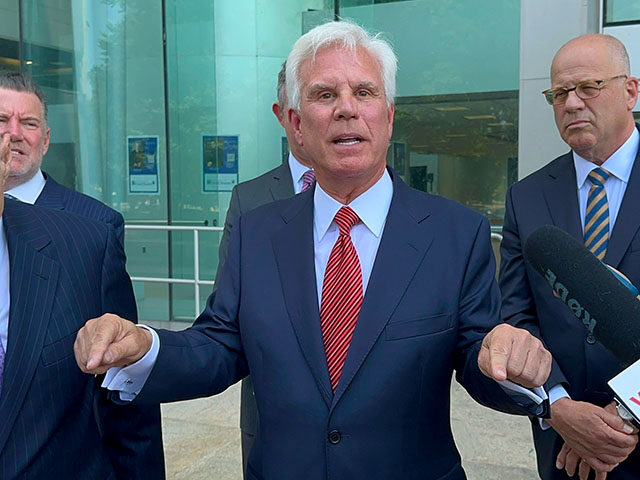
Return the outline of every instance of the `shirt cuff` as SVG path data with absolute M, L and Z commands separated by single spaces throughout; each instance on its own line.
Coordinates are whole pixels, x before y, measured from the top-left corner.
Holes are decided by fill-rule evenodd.
M 158 356 L 159 348 L 159 338 L 155 330 L 145 325 L 139 324 L 136 326 L 148 330 L 152 336 L 152 343 L 148 352 L 136 362 L 125 367 L 112 367 L 106 373 L 101 386 L 111 391 L 118 391 L 121 401 L 133 401 L 142 389 L 148 378 L 154 366 Z
M 553 387 L 549 390 L 549 404 L 552 405 L 556 401 L 562 398 L 570 398 L 568 393 L 562 384 L 558 384 Z M 545 419 L 539 418 L 539 423 L 542 430 L 546 430 L 552 427 L 550 425 Z

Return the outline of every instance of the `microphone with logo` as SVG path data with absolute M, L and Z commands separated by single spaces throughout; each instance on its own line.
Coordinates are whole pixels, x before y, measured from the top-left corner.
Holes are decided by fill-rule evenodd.
M 524 248 L 524 257 L 531 266 L 544 277 L 557 296 L 583 324 L 626 368 L 618 375 L 608 382 L 619 404 L 619 411 L 626 420 L 635 420 L 637 426 L 640 422 L 640 349 L 640 302 L 637 297 L 638 291 L 626 278 L 600 261 L 576 239 L 557 227 L 546 225 L 533 232 L 526 241 Z

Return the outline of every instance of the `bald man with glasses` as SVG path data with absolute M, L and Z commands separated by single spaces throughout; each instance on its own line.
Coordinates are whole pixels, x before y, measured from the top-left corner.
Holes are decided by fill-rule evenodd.
M 513 325 L 527 328 L 542 339 L 554 357 L 554 374 L 550 377 L 564 381 L 546 385 L 550 395 L 552 418 L 547 422 L 532 421 L 539 473 L 543 480 L 565 479 L 577 473 L 581 479 L 627 480 L 640 478 L 640 458 L 637 447 L 637 432 L 619 418 L 614 407 L 612 393 L 605 383 L 623 369 L 615 359 L 552 293 L 545 281 L 524 262 L 522 249 L 529 235 L 541 225 L 551 224 L 563 229 L 584 243 L 597 257 L 625 274 L 636 285 L 640 285 L 640 163 L 638 159 L 639 131 L 632 114 L 638 95 L 638 80 L 631 76 L 628 55 L 623 44 L 612 36 L 590 33 L 571 40 L 556 53 L 551 66 L 551 88 L 542 92 L 552 108 L 559 133 L 572 150 L 511 187 L 507 194 L 500 269 L 500 285 L 503 297 L 502 318 Z

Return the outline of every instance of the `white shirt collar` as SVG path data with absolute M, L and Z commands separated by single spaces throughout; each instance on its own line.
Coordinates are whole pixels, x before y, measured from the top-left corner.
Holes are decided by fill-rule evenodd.
M 307 172 L 310 168 L 300 163 L 293 155 L 294 154 L 289 153 L 288 161 L 291 174 L 294 186 L 294 192 L 298 193 L 297 185 L 301 185 L 300 183 L 303 175 Z
M 21 201 L 27 203 L 34 204 L 45 186 L 46 181 L 41 170 L 38 170 L 32 178 L 26 182 L 11 189 L 6 192 Z
M 381 236 L 393 195 L 393 183 L 386 168 L 380 179 L 371 187 L 352 201 L 349 205 L 359 217 L 364 225 L 377 237 Z M 338 210 L 344 205 L 334 199 L 325 192 L 317 182 L 314 194 L 314 223 L 317 241 L 321 240 L 327 232 Z
M 640 139 L 640 135 L 635 127 L 632 133 L 622 146 L 607 159 L 601 166 L 617 178 L 627 184 L 638 150 Z M 576 174 L 577 185 L 578 189 L 582 188 L 586 180 L 589 173 L 597 167 L 595 164 L 579 156 L 577 153 L 573 152 L 573 157 Z

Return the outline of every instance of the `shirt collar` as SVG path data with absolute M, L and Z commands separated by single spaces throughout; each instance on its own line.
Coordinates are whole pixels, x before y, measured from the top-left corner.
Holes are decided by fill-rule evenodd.
M 303 176 L 310 168 L 302 164 L 289 152 L 288 164 L 289 162 L 289 167 L 294 185 L 294 187 L 299 184 Z M 297 193 L 297 189 L 293 188 L 295 189 Z
M 6 192 L 21 201 L 27 203 L 34 204 L 45 186 L 46 181 L 41 170 L 38 170 L 32 178 L 26 182 L 11 189 Z
M 393 183 L 386 168 L 380 179 L 371 187 L 352 201 L 349 205 L 359 217 L 364 225 L 377 237 L 381 236 L 393 195 Z M 314 228 L 318 242 L 322 239 L 329 229 L 338 210 L 344 205 L 334 199 L 325 192 L 317 182 L 314 194 Z
M 633 165 L 638 152 L 640 137 L 638 131 L 635 127 L 632 133 L 623 145 L 600 166 L 620 180 L 628 184 L 628 182 Z M 581 157 L 574 151 L 573 156 L 574 164 L 576 172 L 576 177 L 578 189 L 582 188 L 586 180 L 589 173 L 598 166 Z

